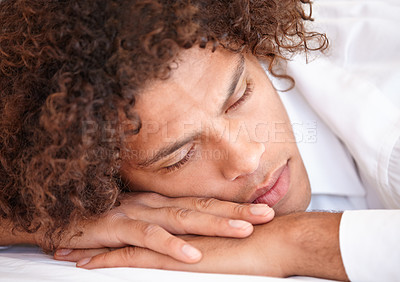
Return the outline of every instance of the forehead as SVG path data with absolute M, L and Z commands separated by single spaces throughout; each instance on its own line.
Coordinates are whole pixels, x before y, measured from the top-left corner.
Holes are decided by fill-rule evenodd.
M 168 79 L 153 81 L 139 94 L 135 108 L 142 122 L 142 127 L 139 133 L 131 142 L 130 146 L 136 148 L 148 148 L 164 142 L 174 142 L 177 138 L 181 138 L 191 133 L 216 115 L 225 97 L 231 78 L 232 73 L 236 66 L 240 56 L 221 48 L 212 53 L 209 49 L 192 48 L 182 52 L 177 60 L 177 68 L 173 69 Z

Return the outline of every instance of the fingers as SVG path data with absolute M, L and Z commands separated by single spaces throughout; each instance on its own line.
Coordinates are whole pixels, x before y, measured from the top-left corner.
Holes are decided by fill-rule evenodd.
M 88 257 L 80 259 L 77 263 L 77 267 L 88 269 L 102 268 L 117 267 L 128 267 L 151 268 L 165 269 L 166 268 L 173 269 L 172 264 L 184 265 L 166 256 L 146 249 L 135 247 L 127 247 L 119 249 L 109 252 L 104 252 L 96 255 L 92 257 Z
M 133 202 L 137 204 L 144 205 L 152 208 L 175 207 L 183 208 L 222 217 L 245 220 L 253 224 L 262 224 L 268 222 L 273 219 L 274 215 L 273 209 L 264 204 L 238 203 L 223 201 L 212 198 L 186 197 L 171 198 L 155 193 L 145 193 L 130 193 L 131 196 L 127 197 L 126 201 L 131 203 Z M 128 216 L 135 216 L 136 209 L 135 211 L 124 210 Z
M 180 204 L 179 206 L 185 207 L 186 205 L 195 207 L 193 208 L 200 212 L 213 214 L 213 215 L 235 219 L 240 219 L 248 221 L 254 224 L 260 224 L 265 223 L 273 219 L 274 215 L 273 209 L 264 204 L 260 204 L 238 203 L 223 201 L 211 198 L 195 198 L 191 197 L 186 199 L 184 198 L 180 198 L 174 199 Z
M 77 267 L 82 267 L 90 269 L 95 268 L 120 267 L 153 267 L 160 266 L 161 264 L 149 259 L 157 257 L 166 260 L 167 256 L 142 248 L 131 246 L 127 247 L 114 249 L 109 248 L 89 249 L 60 249 L 54 254 L 54 258 L 58 260 L 77 262 Z
M 173 207 L 156 209 L 143 207 L 142 209 L 138 210 L 136 214 L 139 218 L 144 218 L 148 221 L 159 225 L 171 233 L 176 234 L 192 234 L 210 236 L 233 237 L 243 238 L 249 236 L 253 230 L 253 226 L 248 222 L 241 220 L 235 220 L 183 208 L 177 208 Z
M 126 246 L 133 245 L 147 248 L 166 255 L 170 256 L 175 259 L 186 263 L 196 263 L 201 259 L 202 255 L 200 251 L 183 240 L 172 235 L 160 226 L 155 224 L 151 224 L 147 222 L 134 220 L 127 218 L 119 220 L 118 224 L 114 227 L 119 231 L 115 234 L 120 245 Z M 55 258 L 61 260 L 69 260 L 76 261 L 78 256 L 92 256 L 98 253 L 102 253 L 110 249 L 99 248 L 101 249 L 96 249 L 76 250 L 64 249 L 58 250 L 55 254 Z
M 194 210 L 203 213 L 211 214 L 211 215 L 233 219 L 239 219 L 247 221 L 253 224 L 262 224 L 268 222 L 273 219 L 274 215 L 273 209 L 264 204 L 238 203 L 223 201 L 212 198 L 200 198 L 192 197 L 170 198 L 154 193 L 141 193 L 139 201 L 143 204 L 153 208 L 172 207 L 178 207 L 190 210 Z
M 176 208 L 172 207 L 168 208 L 154 209 L 143 206 L 135 211 L 137 216 L 146 220 L 146 221 L 133 220 L 125 216 L 119 217 L 113 220 L 114 224 L 113 227 L 115 239 L 117 243 L 113 242 L 112 246 L 120 246 L 133 245 L 147 248 L 163 254 L 168 255 L 180 261 L 188 263 L 195 263 L 201 259 L 201 253 L 196 249 L 182 239 L 173 236 L 169 232 L 176 234 L 194 234 L 212 236 L 233 237 L 237 237 L 241 238 L 249 236 L 253 231 L 253 227 L 250 223 L 240 220 L 233 220 L 191 210 Z M 55 259 L 66 260 L 70 258 L 76 262 L 76 257 L 70 255 L 67 250 L 60 250 L 55 253 Z M 73 254 L 86 257 L 96 255 L 90 250 L 82 250 L 78 251 L 74 251 Z M 100 248 L 95 251 L 102 252 Z M 109 247 L 112 244 L 106 243 Z
M 140 221 L 132 220 L 127 218 L 120 221 L 117 227 L 119 231 L 116 235 L 119 241 L 126 245 L 133 245 L 150 249 L 163 254 L 168 255 L 180 261 L 188 263 L 195 263 L 201 259 L 201 255 L 200 251 L 190 245 L 183 240 L 172 235 L 160 226 L 156 224 Z
M 126 217 L 119 219 L 119 223 L 115 227 L 118 231 L 115 235 L 120 245 L 133 245 L 148 248 L 157 252 L 168 255 L 180 261 L 188 263 L 194 263 L 201 259 L 201 253 L 190 245 L 185 241 L 172 235 L 165 230 L 167 230 L 176 234 L 194 234 L 211 236 L 232 237 L 247 237 L 252 233 L 253 227 L 250 223 L 240 220 L 233 220 L 202 213 L 190 210 L 173 208 L 155 209 L 151 209 L 143 207 L 141 211 L 152 224 L 146 222 L 133 220 Z M 55 254 L 55 259 L 64 260 L 76 261 L 83 258 L 90 257 L 108 251 L 110 249 L 94 249 L 70 250 L 66 249 L 58 250 Z
M 254 224 L 261 224 L 269 222 L 273 219 L 275 214 L 273 210 L 264 204 L 241 204 L 219 200 L 211 198 L 198 198 L 194 197 L 172 198 L 166 197 L 156 193 L 133 193 L 125 199 L 123 212 L 129 217 L 134 219 L 138 219 L 160 225 L 166 230 L 174 234 L 191 234 L 211 236 L 218 236 L 242 238 L 250 235 L 253 230 L 249 223 Z
M 57 250 L 54 254 L 54 258 L 57 260 L 69 261 L 76 262 L 85 258 L 89 258 L 100 254 L 112 251 L 114 249 L 108 248 L 100 248 L 96 249 L 61 249 Z
M 161 268 L 166 261 L 174 262 L 174 260 L 164 255 L 142 248 L 130 246 L 118 249 L 103 248 L 97 249 L 60 249 L 54 254 L 54 258 L 58 260 L 77 262 L 77 267 L 80 267 L 88 269 L 115 267 L 134 267 Z
M 201 252 L 182 239 L 170 234 L 191 234 L 211 236 L 243 238 L 249 236 L 253 231 L 253 224 L 265 223 L 273 219 L 274 211 L 266 205 L 258 204 L 240 204 L 213 199 L 189 197 L 183 198 L 170 198 L 154 193 L 131 193 L 121 200 L 122 204 L 100 219 L 101 224 L 86 225 L 90 232 L 86 231 L 85 236 L 79 237 L 79 241 L 73 246 L 84 249 L 91 248 L 134 246 L 142 247 L 170 257 L 176 260 L 190 264 L 198 262 L 202 256 Z M 69 255 L 60 252 L 55 255 L 60 259 Z M 62 247 L 71 248 L 71 244 L 66 244 Z M 82 251 L 82 256 L 90 255 Z

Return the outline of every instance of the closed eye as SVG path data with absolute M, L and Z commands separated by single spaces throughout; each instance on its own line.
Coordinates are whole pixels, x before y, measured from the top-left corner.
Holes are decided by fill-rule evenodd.
M 194 154 L 195 152 L 195 146 L 194 144 L 191 148 L 183 158 L 179 161 L 174 164 L 168 166 L 163 168 L 168 172 L 171 172 L 176 170 L 180 168 L 186 163 L 187 163 Z
M 251 81 L 247 81 L 246 84 L 246 88 L 242 96 L 232 105 L 224 112 L 227 113 L 235 110 L 239 107 L 244 103 L 247 101 L 247 100 L 251 95 L 253 91 L 253 82 Z

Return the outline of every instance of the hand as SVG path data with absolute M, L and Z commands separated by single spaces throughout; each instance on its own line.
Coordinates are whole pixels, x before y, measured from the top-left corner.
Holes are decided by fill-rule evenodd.
M 63 240 L 59 249 L 55 254 L 55 258 L 59 260 L 68 260 L 71 249 L 85 249 L 109 247 L 114 248 L 132 245 L 149 249 L 187 263 L 193 263 L 201 260 L 201 253 L 190 244 L 171 234 L 191 234 L 242 238 L 250 235 L 253 230 L 252 224 L 259 224 L 269 222 L 274 216 L 273 210 L 265 205 L 259 204 L 239 204 L 207 198 L 195 198 L 191 197 L 179 198 L 170 198 L 154 193 L 128 193 L 120 200 L 122 204 L 96 220 L 82 223 L 77 230 L 83 230 L 83 236 L 66 236 L 67 240 Z M 70 234 L 77 233 L 74 229 Z
M 151 250 L 143 248 L 131 246 L 112 250 L 106 248 L 100 249 L 75 250 L 68 255 L 68 261 L 78 261 L 77 266 L 89 269 L 109 267 L 130 267 L 153 268 L 187 271 L 238 274 L 263 275 L 282 277 L 286 276 L 280 264 L 284 261 L 280 255 L 285 245 L 288 226 L 282 224 L 281 218 L 277 218 L 267 224 L 255 227 L 255 232 L 249 237 L 243 239 L 195 236 L 179 236 L 184 240 L 202 251 L 203 257 L 200 262 L 193 264 L 185 264 L 165 255 L 160 254 Z
M 268 267 L 272 270 L 278 270 L 279 263 L 274 258 L 270 263 L 266 263 L 266 259 L 258 257 L 261 253 L 257 244 L 252 244 L 249 238 L 240 239 L 230 238 L 195 236 L 179 236 L 189 243 L 202 251 L 203 256 L 200 262 L 193 264 L 185 264 L 170 257 L 145 248 L 131 246 L 115 249 L 110 249 L 106 248 L 98 249 L 75 250 L 66 257 L 68 261 L 78 262 L 76 266 L 88 269 L 115 267 L 134 267 L 163 269 L 198 272 L 240 274 L 261 275 L 270 275 L 282 277 L 285 276 L 277 271 L 273 272 L 266 271 Z
M 338 280 L 348 280 L 341 258 L 338 237 L 341 214 L 329 213 L 297 213 L 275 218 L 272 222 L 255 227 L 255 232 L 249 237 L 242 239 L 193 236 L 181 236 L 188 242 L 200 249 L 204 255 L 201 261 L 195 264 L 185 264 L 166 256 L 144 248 L 134 247 L 127 247 L 114 250 L 105 249 L 75 250 L 69 255 L 68 260 L 73 261 L 78 261 L 77 266 L 88 269 L 110 267 L 131 267 L 154 268 L 187 271 L 258 275 L 262 275 L 278 277 L 286 277 L 294 275 L 310 276 Z

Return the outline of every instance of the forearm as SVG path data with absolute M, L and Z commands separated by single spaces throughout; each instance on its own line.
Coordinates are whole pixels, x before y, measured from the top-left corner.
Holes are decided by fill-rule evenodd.
M 269 223 L 256 226 L 252 235 L 244 239 L 218 239 L 200 240 L 204 245 L 198 245 L 193 241 L 194 245 L 199 247 L 204 253 L 204 258 L 198 265 L 199 270 L 203 268 L 213 272 L 234 273 L 282 277 L 297 276 L 307 276 L 338 280 L 348 280 L 341 257 L 339 238 L 339 227 L 342 214 L 322 212 L 317 213 L 301 212 L 278 217 Z M 222 258 L 216 254 L 222 254 L 220 249 L 215 251 L 214 247 L 225 249 L 224 253 L 228 250 L 235 259 L 229 260 L 223 259 L 225 264 L 217 263 Z M 238 253 L 242 259 L 237 259 Z
M 13 226 L 11 222 L 7 220 L 3 219 L 0 219 L 0 246 L 10 245 L 21 244 L 36 244 L 35 237 L 35 233 L 30 234 L 30 233 L 13 230 Z
M 69 254 L 68 260 L 75 261 L 91 257 L 91 261 L 82 267 L 90 269 L 101 267 L 145 267 L 189 271 L 272 276 L 277 277 L 286 277 L 295 275 L 304 276 L 309 276 L 339 280 L 348 280 L 342 261 L 339 246 L 339 225 L 341 218 L 341 214 L 325 213 L 306 213 L 302 212 L 277 217 L 269 223 L 255 226 L 254 232 L 249 237 L 242 239 L 195 236 L 181 237 L 203 252 L 203 258 L 196 264 L 186 264 L 144 248 L 128 247 L 115 250 L 110 253 L 108 249 L 81 251 L 77 250 Z
M 274 228 L 278 228 L 276 234 L 284 237 L 286 242 L 280 244 L 282 250 L 279 256 L 284 264 L 282 267 L 284 276 L 290 276 L 294 275 L 318 277 L 322 278 L 340 280 L 348 280 L 341 257 L 339 238 L 339 227 L 342 213 L 321 213 L 298 213 L 276 218 Z M 268 226 L 264 225 L 259 227 L 261 232 L 265 232 Z M 270 229 L 267 233 L 271 233 Z

